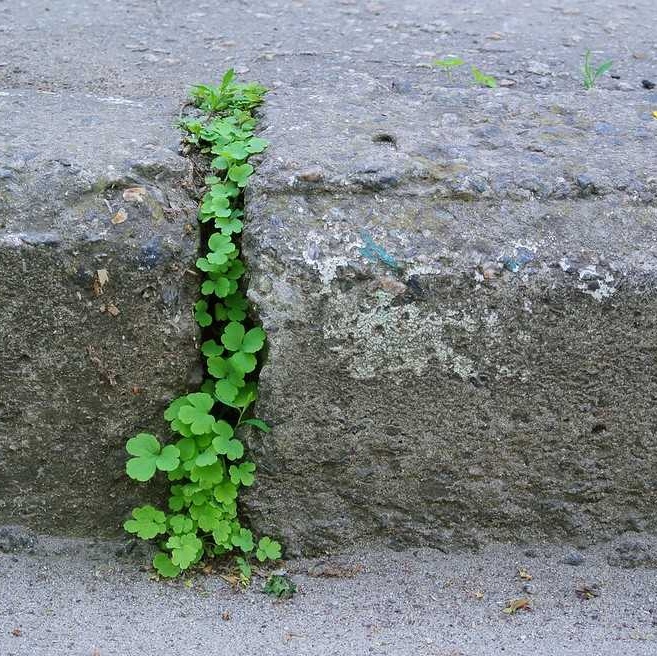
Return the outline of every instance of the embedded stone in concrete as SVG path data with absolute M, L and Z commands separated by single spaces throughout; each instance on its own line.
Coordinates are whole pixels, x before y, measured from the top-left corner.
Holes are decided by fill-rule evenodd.
M 116 533 L 132 505 L 147 494 L 124 476 L 125 439 L 136 432 L 163 429 L 162 410 L 197 377 L 196 328 L 189 311 L 198 290 L 193 268 L 196 253 L 195 204 L 190 198 L 190 163 L 178 154 L 178 136 L 165 103 L 121 101 L 79 94 L 58 95 L 21 90 L 0 94 L 0 111 L 4 140 L 0 143 L 0 473 L 0 523 L 22 523 L 44 532 L 79 534 Z

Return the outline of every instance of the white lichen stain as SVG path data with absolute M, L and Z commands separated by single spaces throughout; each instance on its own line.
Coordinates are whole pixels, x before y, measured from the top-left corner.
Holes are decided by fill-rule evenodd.
M 472 359 L 455 351 L 446 341 L 446 332 L 454 330 L 474 334 L 482 328 L 482 322 L 488 332 L 496 333 L 499 329 L 497 314 L 490 312 L 480 319 L 461 311 L 450 310 L 441 315 L 435 312 L 423 314 L 416 304 L 390 307 L 391 296 L 379 292 L 373 306 L 357 310 L 344 294 L 336 294 L 330 302 L 329 317 L 323 327 L 324 339 L 337 342 L 335 346 L 328 347 L 336 353 L 346 353 L 349 357 L 348 369 L 351 376 L 356 379 L 369 379 L 385 374 L 411 370 L 417 376 L 424 375 L 431 362 L 437 361 L 446 369 L 465 380 L 478 375 L 477 366 Z

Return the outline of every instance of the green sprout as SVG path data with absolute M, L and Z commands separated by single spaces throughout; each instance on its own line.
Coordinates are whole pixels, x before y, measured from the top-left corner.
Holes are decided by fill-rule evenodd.
M 585 54 L 583 70 L 584 75 L 583 82 L 585 89 L 590 90 L 594 88 L 597 79 L 606 73 L 613 65 L 613 60 L 608 60 L 599 65 L 597 68 L 594 68 L 591 62 L 591 51 L 587 50 Z
M 452 74 L 453 70 L 465 64 L 464 60 L 458 57 L 454 56 L 449 56 L 443 59 L 435 59 L 432 61 L 432 65 L 441 69 L 448 74 L 447 75 L 450 81 L 452 80 Z
M 476 85 L 484 87 L 492 88 L 496 88 L 498 85 L 495 77 L 484 73 L 479 69 L 472 64 L 471 69 L 473 79 Z

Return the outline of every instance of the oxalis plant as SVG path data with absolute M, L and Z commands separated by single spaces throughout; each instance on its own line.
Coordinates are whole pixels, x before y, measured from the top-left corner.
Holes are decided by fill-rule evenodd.
M 218 86 L 198 85 L 191 89 L 191 102 L 204 113 L 200 118 L 188 118 L 180 121 L 187 141 L 210 159 L 211 174 L 205 180 L 208 190 L 203 197 L 198 216 L 204 237 L 204 255 L 195 262 L 204 277 L 200 290 L 203 298 L 194 305 L 194 317 L 207 337 L 200 348 L 206 359 L 207 378 L 199 391 L 175 399 L 163 414 L 176 438 L 165 446 L 153 434 L 141 433 L 128 440 L 126 448 L 131 457 L 125 466 L 128 477 L 145 483 L 162 471 L 171 483 L 167 512 L 146 504 L 135 509 L 124 525 L 126 531 L 146 540 L 156 540 L 160 549 L 153 559 L 153 567 L 162 577 L 175 577 L 207 557 L 234 554 L 244 582 L 249 581 L 253 559 L 261 562 L 281 558 L 281 544 L 265 535 L 256 542 L 251 531 L 242 525 L 237 514 L 237 500 L 240 488 L 254 484 L 256 464 L 244 458 L 244 446 L 239 437 L 241 427 L 248 425 L 268 433 L 270 429 L 264 421 L 244 416 L 258 396 L 254 376 L 265 341 L 264 329 L 249 324 L 247 317 L 248 303 L 238 286 L 245 268 L 239 256 L 239 238 L 243 225 L 243 191 L 255 168 L 247 162 L 251 155 L 265 151 L 268 142 L 254 135 L 256 121 L 252 112 L 263 100 L 266 89 L 258 84 L 240 84 L 234 81 L 234 71 L 229 69 Z

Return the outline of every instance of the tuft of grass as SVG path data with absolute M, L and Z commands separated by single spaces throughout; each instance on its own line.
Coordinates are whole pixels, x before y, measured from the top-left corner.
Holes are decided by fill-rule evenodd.
M 613 64 L 613 60 L 608 60 L 599 65 L 596 69 L 591 62 L 591 51 L 587 50 L 584 58 L 583 75 L 584 73 L 583 83 L 586 90 L 590 90 L 595 87 L 596 80 L 610 70 Z

